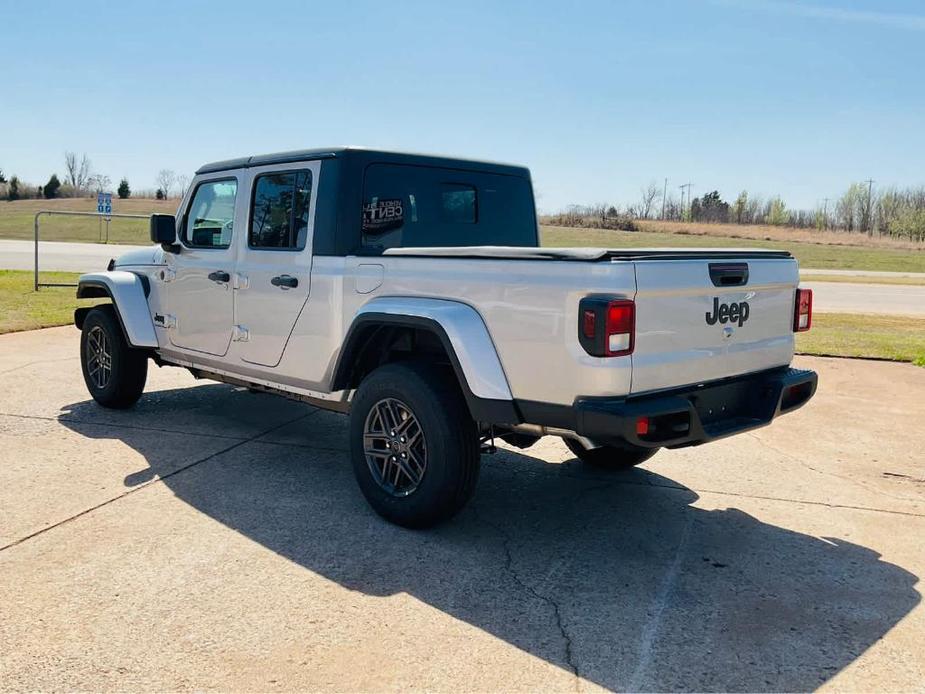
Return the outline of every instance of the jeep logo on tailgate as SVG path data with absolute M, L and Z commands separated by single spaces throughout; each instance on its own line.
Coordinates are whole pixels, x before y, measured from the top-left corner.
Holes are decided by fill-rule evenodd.
M 747 301 L 720 304 L 718 297 L 714 297 L 712 311 L 705 314 L 705 320 L 708 325 L 713 325 L 718 322 L 722 324 L 728 323 L 738 323 L 739 328 L 748 320 L 749 314 L 749 305 Z

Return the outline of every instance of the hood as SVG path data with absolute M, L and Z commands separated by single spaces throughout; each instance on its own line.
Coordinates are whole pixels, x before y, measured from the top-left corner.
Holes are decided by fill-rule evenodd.
M 163 251 L 160 246 L 153 246 L 146 248 L 141 248 L 124 253 L 114 260 L 114 267 L 146 265 L 154 265 L 163 264 Z

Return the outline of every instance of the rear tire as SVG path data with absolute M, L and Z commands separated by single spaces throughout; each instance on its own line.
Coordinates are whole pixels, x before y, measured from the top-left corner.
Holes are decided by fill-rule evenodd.
M 125 340 L 121 326 L 112 306 L 99 306 L 89 311 L 83 322 L 80 345 L 81 366 L 85 383 L 93 399 L 102 406 L 114 409 L 124 409 L 132 406 L 143 393 L 147 372 L 147 356 L 144 351 L 132 348 Z
M 362 381 L 351 406 L 350 423 L 350 445 L 353 468 L 360 490 L 374 510 L 388 521 L 408 528 L 426 528 L 446 520 L 456 514 L 471 498 L 478 478 L 480 463 L 478 432 L 455 378 L 450 370 L 427 364 L 393 363 L 378 368 Z
M 625 444 L 621 446 L 603 446 L 591 449 L 585 448 L 579 441 L 568 438 L 563 438 L 564 443 L 575 456 L 584 463 L 599 469 L 612 470 L 623 470 L 631 468 L 648 460 L 658 452 L 658 448 L 644 448 Z

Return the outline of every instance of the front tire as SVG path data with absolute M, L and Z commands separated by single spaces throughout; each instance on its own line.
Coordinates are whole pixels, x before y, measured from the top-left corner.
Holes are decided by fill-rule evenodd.
M 626 444 L 622 446 L 603 446 L 595 448 L 587 448 L 579 441 L 568 438 L 562 439 L 571 452 L 582 462 L 599 469 L 612 470 L 625 470 L 640 464 L 651 458 L 660 449 L 656 448 L 644 448 Z
M 433 365 L 410 363 L 393 363 L 378 368 L 362 381 L 351 406 L 350 423 L 350 443 L 353 468 L 359 487 L 370 505 L 383 518 L 398 525 L 411 528 L 426 528 L 446 520 L 456 514 L 472 496 L 478 479 L 480 456 L 477 426 L 470 416 L 458 384 L 450 371 Z
M 132 406 L 142 394 L 147 376 L 147 356 L 143 351 L 133 348 L 126 342 L 119 322 L 111 306 L 99 306 L 88 312 L 83 322 L 80 345 L 81 363 L 84 380 L 88 390 L 95 401 L 104 407 L 115 409 L 124 409 Z

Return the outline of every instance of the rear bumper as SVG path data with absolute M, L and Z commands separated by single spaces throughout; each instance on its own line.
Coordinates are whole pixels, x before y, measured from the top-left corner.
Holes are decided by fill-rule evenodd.
M 571 428 L 579 434 L 600 444 L 625 442 L 642 447 L 664 447 L 675 448 L 700 444 L 767 425 L 776 417 L 796 410 L 812 398 L 817 387 L 817 375 L 814 371 L 783 368 L 750 375 L 708 382 L 668 392 L 625 398 L 577 398 L 572 409 Z M 647 433 L 636 433 L 640 418 L 646 418 Z

